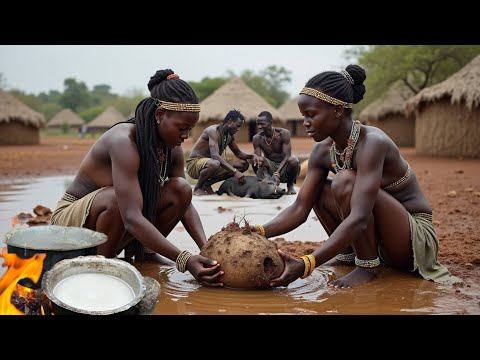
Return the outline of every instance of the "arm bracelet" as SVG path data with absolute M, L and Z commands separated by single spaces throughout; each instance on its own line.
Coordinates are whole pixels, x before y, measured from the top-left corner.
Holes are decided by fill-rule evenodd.
M 192 255 L 191 253 L 185 250 L 181 252 L 180 253 L 177 257 L 176 262 L 176 266 L 177 270 L 181 272 L 185 272 L 186 270 L 186 266 L 189 259 Z

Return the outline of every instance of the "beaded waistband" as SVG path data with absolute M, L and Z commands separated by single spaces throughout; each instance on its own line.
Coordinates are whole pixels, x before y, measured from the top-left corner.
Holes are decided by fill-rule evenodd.
M 412 216 L 418 218 L 418 217 L 423 218 L 432 222 L 433 218 L 432 214 L 425 213 L 419 212 L 417 213 L 411 213 Z
M 65 201 L 73 203 L 74 202 L 78 200 L 78 198 L 72 195 L 65 192 L 62 196 L 62 198 L 61 199 Z

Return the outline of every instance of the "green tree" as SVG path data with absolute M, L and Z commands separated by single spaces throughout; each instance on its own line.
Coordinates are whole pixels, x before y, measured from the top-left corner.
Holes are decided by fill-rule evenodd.
M 243 71 L 240 77 L 254 90 L 273 106 L 277 108 L 285 102 L 290 97 L 287 91 L 282 90 L 283 86 L 291 81 L 291 77 L 290 76 L 291 72 L 282 67 L 279 67 L 272 65 L 256 74 L 250 70 Z
M 70 124 L 66 123 L 68 122 L 63 122 L 61 125 L 62 132 L 63 134 L 67 134 L 70 130 Z
M 231 75 L 226 77 L 214 77 L 216 78 L 205 77 L 199 82 L 189 81 L 189 83 L 199 98 L 200 101 L 202 101 L 210 95 L 217 89 L 223 85 L 233 77 Z
M 83 82 L 77 82 L 77 80 L 73 78 L 68 78 L 64 80 L 64 86 L 65 90 L 59 100 L 61 105 L 65 108 L 69 108 L 76 112 L 77 112 L 82 108 L 88 108 L 91 103 L 91 96 L 85 83 Z
M 284 86 L 291 82 L 291 71 L 288 70 L 282 67 L 278 67 L 274 65 L 271 65 L 259 73 L 264 76 L 268 84 L 270 96 L 274 99 L 275 103 L 273 105 L 277 108 L 285 102 L 289 97 L 289 93 L 283 90 Z
M 90 105 L 95 106 L 95 105 L 99 105 L 117 98 L 119 96 L 110 92 L 111 88 L 110 86 L 105 84 L 100 84 L 102 85 L 95 85 L 92 90 L 90 94 L 90 98 L 91 100 Z
M 110 106 L 110 105 L 114 107 L 125 116 L 129 116 L 131 113 L 135 111 L 136 107 L 140 101 L 144 98 L 143 96 L 139 97 L 139 96 L 131 98 L 127 97 L 119 96 L 116 98 L 106 103 L 105 104 L 105 105 Z
M 41 105 L 39 111 L 44 115 L 47 120 L 48 121 L 59 112 L 62 110 L 61 104 L 50 102 L 49 103 L 45 103 Z
M 60 97 L 63 95 L 58 91 L 54 90 L 50 90 L 48 93 L 42 92 L 38 95 L 38 98 L 44 103 L 59 103 L 60 99 Z
M 38 98 L 38 97 L 32 94 L 27 94 L 23 91 L 14 89 L 14 90 L 9 91 L 9 93 L 19 100 L 32 109 L 36 111 L 41 112 L 41 109 L 42 103 Z
M 79 116 L 84 119 L 87 124 L 95 118 L 107 108 L 104 106 L 94 106 L 96 107 L 91 107 L 78 113 Z
M 367 90 L 365 98 L 357 107 L 356 113 L 383 94 L 390 86 L 399 81 L 416 93 L 425 88 L 442 81 L 459 70 L 478 54 L 480 54 L 480 45 L 374 45 L 372 46 L 356 46 L 347 50 L 345 54 L 346 58 L 353 60 L 366 69 L 367 75 L 365 83 Z

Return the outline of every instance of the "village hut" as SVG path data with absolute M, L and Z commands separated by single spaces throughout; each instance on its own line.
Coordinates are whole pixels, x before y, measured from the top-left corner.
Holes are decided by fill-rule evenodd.
M 262 97 L 247 85 L 239 78 L 234 78 L 220 87 L 200 103 L 201 109 L 199 120 L 196 126 L 193 128 L 191 136 L 193 141 L 197 140 L 205 128 L 212 125 L 220 124 L 230 110 L 235 109 L 239 110 L 245 117 L 245 123 L 235 135 L 236 142 L 249 142 L 257 132 L 256 122 L 258 114 L 263 111 L 268 111 L 272 114 L 274 127 L 279 126 L 283 128 L 285 124 L 278 111 Z
M 291 137 L 308 137 L 307 133 L 303 125 L 303 117 L 298 107 L 298 96 L 288 100 L 278 108 L 279 113 L 286 122 L 286 128 L 290 131 Z
M 123 114 L 116 109 L 112 106 L 109 106 L 105 111 L 100 114 L 95 118 L 88 124 L 88 132 L 93 133 L 103 133 L 116 123 L 121 122 L 126 120 Z
M 362 110 L 359 115 L 359 119 L 362 123 L 380 128 L 394 141 L 397 146 L 415 146 L 415 116 L 406 117 L 404 106 L 406 101 L 415 94 L 401 82 L 397 82 L 390 87 L 383 96 L 371 103 Z
M 471 62 L 442 82 L 424 89 L 406 102 L 405 107 L 407 114 L 415 114 L 416 119 L 415 142 L 416 153 L 427 155 L 457 157 L 480 158 L 480 54 L 471 61 Z
M 57 113 L 48 123 L 47 126 L 49 128 L 61 128 L 67 124 L 69 128 L 73 129 L 77 129 L 86 123 L 80 116 L 70 109 L 66 108 Z
M 0 145 L 31 145 L 40 143 L 40 136 L 39 129 L 45 127 L 46 123 L 44 115 L 33 110 L 12 95 L 4 91 L 0 90 Z

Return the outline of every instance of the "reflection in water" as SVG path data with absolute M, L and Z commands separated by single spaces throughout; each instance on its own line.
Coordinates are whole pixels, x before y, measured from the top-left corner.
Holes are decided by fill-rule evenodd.
M 199 285 L 189 273 L 179 273 L 172 262 L 166 258 L 163 264 L 146 263 L 136 266 L 143 275 L 155 278 L 161 284 L 161 292 L 155 308 L 155 314 L 479 314 L 478 297 L 480 293 L 480 284 L 461 289 L 461 294 L 456 294 L 452 286 L 442 286 L 407 273 L 401 273 L 388 268 L 383 269 L 377 281 L 352 289 L 333 289 L 326 286 L 328 281 L 345 274 L 352 269 L 347 267 L 316 269 L 312 275 L 305 279 L 298 279 L 287 287 L 263 290 L 239 290 L 220 288 L 211 288 Z M 193 196 L 193 201 L 202 219 L 207 237 L 218 231 L 229 222 L 233 220 L 235 214 L 245 214 L 250 221 L 263 224 L 295 200 L 295 196 L 284 196 L 278 200 L 250 199 L 213 195 L 202 197 Z M 39 204 L 49 207 L 53 210 L 58 200 L 73 179 L 73 176 L 37 178 L 30 181 L 18 181 L 7 184 L 0 184 L 0 239 L 7 232 L 12 230 L 11 217 L 21 212 L 33 212 L 33 208 Z M 288 241 L 300 240 L 319 241 L 326 239 L 326 234 L 312 212 L 304 225 L 283 236 Z M 178 248 L 198 254 L 198 248 L 180 223 L 168 237 Z M 0 266 L 0 277 L 7 270 Z M 0 248 L 6 246 L 2 241 Z
M 451 287 L 443 287 L 409 273 L 402 273 L 385 267 L 379 276 L 378 280 L 353 289 L 334 289 L 327 286 L 327 282 L 350 271 L 348 267 L 334 267 L 317 268 L 309 278 L 296 280 L 287 287 L 259 290 L 240 290 L 221 288 L 212 288 L 199 285 L 188 272 L 180 273 L 175 270 L 173 261 L 162 265 L 147 263 L 136 267 L 143 275 L 155 278 L 161 285 L 161 292 L 155 308 L 155 315 L 174 314 L 200 314 L 204 315 L 215 314 L 243 315 L 270 314 L 317 314 L 324 315 L 333 314 L 356 315 L 423 314 L 479 314 L 478 305 L 474 297 L 469 302 L 452 300 L 447 297 L 442 297 L 440 302 L 437 301 L 440 293 L 452 293 Z M 472 291 L 479 295 L 480 287 Z
M 155 314 L 285 314 L 304 314 L 317 313 L 314 303 L 323 301 L 322 295 L 327 292 L 327 284 L 328 276 L 326 272 L 317 269 L 307 279 L 299 279 L 291 284 L 288 288 L 281 287 L 273 289 L 253 290 L 244 290 L 221 288 L 212 288 L 200 285 L 188 272 L 182 274 L 174 269 L 174 265 L 158 265 L 151 263 L 136 267 L 145 276 L 151 276 L 161 283 L 161 292 L 155 310 Z

